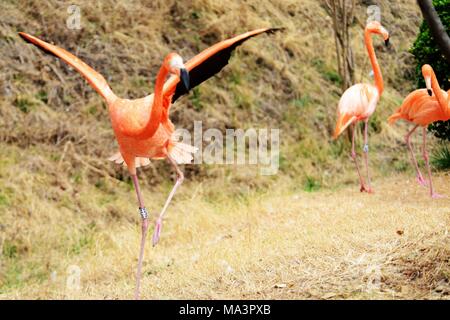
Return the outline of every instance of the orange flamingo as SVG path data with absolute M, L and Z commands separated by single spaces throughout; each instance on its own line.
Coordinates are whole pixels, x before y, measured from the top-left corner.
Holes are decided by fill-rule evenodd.
M 360 191 L 365 192 L 372 193 L 368 163 L 368 153 L 369 149 L 368 142 L 368 124 L 369 118 L 375 110 L 384 88 L 383 78 L 381 72 L 375 53 L 371 36 L 376 33 L 383 36 L 386 45 L 389 45 L 389 33 L 379 22 L 374 21 L 367 24 L 365 31 L 365 42 L 374 74 L 375 82 L 375 86 L 368 84 L 356 84 L 346 90 L 340 100 L 338 107 L 338 118 L 334 134 L 334 140 L 349 126 L 352 125 L 352 145 L 351 156 L 356 166 L 356 169 L 361 183 Z M 364 121 L 365 126 L 364 133 L 364 157 L 367 174 L 367 187 L 366 187 L 358 165 L 355 149 L 355 138 L 356 124 L 360 121 Z
M 429 124 L 436 121 L 446 121 L 450 119 L 450 89 L 448 93 L 441 90 L 435 74 L 431 66 L 426 64 L 422 68 L 422 74 L 425 80 L 427 89 L 419 89 L 414 91 L 407 96 L 398 110 L 394 114 L 389 117 L 388 121 L 392 124 L 398 120 L 403 119 L 416 125 L 405 135 L 405 140 L 411 155 L 412 161 L 416 171 L 417 180 L 420 185 L 426 186 L 427 182 L 423 177 L 418 165 L 411 143 L 410 137 L 420 125 L 423 131 L 423 148 L 422 152 L 427 168 L 428 173 L 430 194 L 432 198 L 440 198 L 442 196 L 434 192 L 432 183 L 431 170 L 429 163 L 429 157 L 426 144 L 426 129 Z
M 177 175 L 176 182 L 167 199 L 156 221 L 153 237 L 153 245 L 157 244 L 159 240 L 162 226 L 162 219 L 177 189 L 183 181 L 184 176 L 177 164 L 190 163 L 196 150 L 193 146 L 177 142 L 174 136 L 174 126 L 169 118 L 169 110 L 172 103 L 193 88 L 216 74 L 226 65 L 236 47 L 252 37 L 265 33 L 272 33 L 280 29 L 270 28 L 261 28 L 221 42 L 205 50 L 190 60 L 184 65 L 182 57 L 175 53 L 170 53 L 165 58 L 156 79 L 154 93 L 143 98 L 134 100 L 123 99 L 116 96 L 102 76 L 78 58 L 65 50 L 22 32 L 18 33 L 24 40 L 59 58 L 77 70 L 100 95 L 105 99 L 108 106 L 112 127 L 119 145 L 119 152 L 108 159 L 126 165 L 133 181 L 139 206 L 139 210 L 142 220 L 142 233 L 136 277 L 135 299 L 139 299 L 142 264 L 148 226 L 148 215 L 139 186 L 136 168 L 149 164 L 151 159 L 160 159 L 167 158 L 174 168 Z

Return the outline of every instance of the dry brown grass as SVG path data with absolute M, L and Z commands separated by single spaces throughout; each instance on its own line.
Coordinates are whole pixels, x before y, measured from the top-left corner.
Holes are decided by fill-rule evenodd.
M 263 26 L 283 26 L 287 30 L 282 34 L 252 39 L 238 50 L 228 67 L 216 78 L 202 84 L 198 92 L 200 98 L 186 97 L 173 106 L 172 117 L 177 126 L 191 128 L 193 120 L 202 120 L 204 128 L 278 127 L 282 129 L 282 157 L 280 174 L 276 177 L 260 177 L 255 168 L 223 166 L 185 166 L 189 177 L 170 210 L 161 245 L 147 250 L 143 294 L 148 298 L 448 298 L 449 261 L 449 200 L 429 201 L 425 190 L 414 185 L 402 137 L 407 125 L 387 126 L 385 119 L 415 85 L 409 78 L 413 65 L 408 50 L 418 29 L 419 15 L 414 0 L 380 1 L 384 25 L 391 31 L 393 46 L 389 51 L 380 45 L 376 47 L 386 81 L 386 91 L 372 120 L 371 151 L 377 194 L 373 196 L 360 195 L 356 190 L 353 168 L 347 156 L 348 143 L 344 138 L 334 143 L 330 138 L 340 91 L 335 80 L 334 44 L 329 21 L 318 1 L 226 1 L 204 0 L 178 1 L 115 1 L 107 5 L 86 0 L 70 1 L 82 7 L 82 30 L 78 32 L 65 29 L 67 1 L 3 1 L 0 13 L 0 240 L 0 298 L 131 298 L 139 228 L 133 191 L 127 173 L 103 160 L 116 151 L 106 109 L 100 98 L 69 67 L 23 43 L 17 36 L 17 31 L 27 31 L 72 51 L 105 75 L 116 93 L 127 98 L 139 97 L 152 91 L 154 77 L 164 55 L 173 49 L 188 58 L 215 42 L 235 34 Z M 171 185 L 171 170 L 162 162 L 154 162 L 150 168 L 140 172 L 148 207 L 158 211 Z M 360 5 L 358 11 L 359 23 L 352 28 L 359 81 L 372 81 L 368 76 L 370 68 L 362 42 L 362 25 L 365 20 L 365 7 Z M 66 290 L 67 269 L 71 264 L 81 267 L 81 292 Z M 381 271 L 381 288 L 373 291 L 366 290 L 371 268 L 378 266 Z M 436 179 L 437 189 L 448 194 L 448 176 L 442 175 Z M 303 190 L 321 187 L 319 192 L 306 194 Z
M 303 192 L 295 180 L 279 178 L 270 191 L 241 190 L 239 197 L 232 194 L 236 191 L 232 183 L 218 185 L 217 182 L 187 183 L 177 196 L 165 224 L 161 244 L 155 248 L 147 247 L 144 268 L 143 297 L 155 299 L 191 298 L 195 299 L 236 298 L 288 299 L 297 298 L 353 299 L 402 298 L 448 298 L 450 291 L 450 239 L 449 234 L 450 198 L 432 201 L 423 187 L 418 186 L 411 176 L 398 175 L 384 180 L 375 180 L 376 195 L 360 194 L 355 185 L 331 191 Z M 58 298 L 123 299 L 132 297 L 139 230 L 133 192 L 127 184 L 105 179 L 99 187 L 83 184 L 62 190 L 63 184 L 33 172 L 13 169 L 26 163 L 18 150 L 8 150 L 19 162 L 7 164 L 0 181 L 11 194 L 21 194 L 25 201 L 20 205 L 12 206 L 2 218 L 5 237 L 3 245 L 4 258 L 0 298 Z M 79 291 L 66 288 L 67 270 L 72 264 L 81 268 L 81 287 Z M 147 202 L 152 208 L 160 207 L 168 188 L 160 188 L 156 192 L 144 191 Z M 448 175 L 435 178 L 437 189 L 448 193 Z M 369 286 L 374 271 L 379 270 L 379 287 Z

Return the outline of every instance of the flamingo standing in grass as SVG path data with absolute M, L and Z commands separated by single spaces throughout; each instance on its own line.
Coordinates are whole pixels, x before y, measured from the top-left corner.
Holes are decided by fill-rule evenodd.
M 280 29 L 264 28 L 242 34 L 233 38 L 221 42 L 205 50 L 184 64 L 182 57 L 175 53 L 170 53 L 165 57 L 156 79 L 154 93 L 140 99 L 130 100 L 117 97 L 112 91 L 103 76 L 94 70 L 81 60 L 65 50 L 22 32 L 18 33 L 24 40 L 61 59 L 78 71 L 99 94 L 105 99 L 108 106 L 112 127 L 119 145 L 119 152 L 112 156 L 109 160 L 119 163 L 125 163 L 132 178 L 137 196 L 142 223 L 142 235 L 136 277 L 136 285 L 135 298 L 140 299 L 140 284 L 142 264 L 148 226 L 148 215 L 139 186 L 136 168 L 149 164 L 151 159 L 160 159 L 167 158 L 174 168 L 177 175 L 176 182 L 167 199 L 156 221 L 153 237 L 153 246 L 159 242 L 163 217 L 177 189 L 183 181 L 183 174 L 177 164 L 190 163 L 196 150 L 193 146 L 178 142 L 174 136 L 174 126 L 169 118 L 169 111 L 171 104 L 194 87 L 218 73 L 228 62 L 234 49 L 247 40 L 255 36 L 265 33 L 271 33 Z
M 379 22 L 374 21 L 368 23 L 365 29 L 365 42 L 374 74 L 375 82 L 375 86 L 370 84 L 356 84 L 346 90 L 340 100 L 338 107 L 338 118 L 334 134 L 335 140 L 348 126 L 352 125 L 352 144 L 351 157 L 355 163 L 357 172 L 360 180 L 360 191 L 365 192 L 372 193 L 368 163 L 368 153 L 369 149 L 368 140 L 368 126 L 369 118 L 375 110 L 384 88 L 383 78 L 381 72 L 375 53 L 371 36 L 376 33 L 383 37 L 386 45 L 389 45 L 389 33 Z M 365 126 L 364 133 L 364 157 L 367 174 L 367 187 L 365 184 L 358 165 L 355 149 L 355 138 L 356 124 L 360 121 L 364 121 Z
M 422 73 L 425 80 L 427 89 L 419 89 L 414 91 L 408 95 L 398 110 L 394 114 L 390 116 L 388 120 L 391 124 L 400 119 L 403 119 L 414 124 L 414 127 L 405 135 L 405 140 L 410 152 L 413 164 L 416 170 L 417 180 L 420 185 L 426 186 L 427 182 L 423 177 L 418 165 L 410 140 L 411 136 L 419 126 L 423 129 L 423 157 L 425 161 L 428 173 L 430 194 L 432 198 L 440 198 L 442 196 L 434 192 L 432 182 L 431 171 L 429 163 L 429 157 L 426 144 L 426 129 L 428 125 L 436 121 L 446 121 L 450 119 L 450 89 L 448 93 L 441 90 L 435 74 L 431 66 L 426 64 L 422 68 Z

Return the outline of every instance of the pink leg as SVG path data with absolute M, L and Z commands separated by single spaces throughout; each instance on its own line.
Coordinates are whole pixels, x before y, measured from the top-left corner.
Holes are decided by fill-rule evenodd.
M 423 177 L 418 165 L 412 146 L 410 139 L 412 134 L 413 134 L 418 127 L 418 125 L 416 125 L 412 130 L 408 132 L 408 133 L 405 137 L 405 141 L 408 147 L 409 151 L 411 155 L 412 161 L 416 171 L 416 175 L 418 183 L 423 186 L 426 186 L 427 184 L 426 180 Z
M 360 171 L 358 164 L 357 157 L 355 150 L 355 136 L 357 124 L 353 124 L 352 133 L 352 142 L 351 157 L 353 160 L 355 164 L 357 172 L 359 177 L 360 183 L 360 191 L 363 192 L 367 191 L 365 187 L 365 184 L 361 174 Z
M 140 285 L 141 281 L 142 265 L 144 254 L 146 239 L 148 228 L 148 213 L 144 205 L 143 199 L 141 193 L 138 180 L 137 175 L 131 175 L 137 196 L 138 201 L 139 205 L 139 210 L 142 220 L 142 233 L 138 263 L 136 275 L 135 299 L 138 300 L 140 299 Z
M 170 163 L 172 164 L 176 171 L 177 177 L 177 179 L 175 184 L 167 199 L 163 208 L 157 220 L 155 225 L 155 229 L 152 240 L 153 240 L 153 246 L 155 246 L 159 241 L 160 236 L 162 227 L 162 219 L 172 199 L 178 188 L 182 183 L 184 179 L 184 175 L 183 173 L 179 168 L 175 160 L 168 155 L 167 157 Z
M 442 198 L 443 196 L 438 194 L 434 192 L 432 183 L 431 170 L 429 163 L 429 157 L 426 144 L 426 127 L 424 127 L 423 130 L 423 156 L 427 167 L 429 179 L 430 193 L 431 197 L 434 198 Z
M 368 118 L 365 122 L 364 133 L 364 145 L 363 149 L 365 165 L 366 169 L 367 179 L 367 183 L 368 187 L 367 191 L 368 193 L 372 193 L 374 192 L 372 188 L 371 187 L 371 182 L 369 168 L 368 154 L 369 150 L 368 139 Z

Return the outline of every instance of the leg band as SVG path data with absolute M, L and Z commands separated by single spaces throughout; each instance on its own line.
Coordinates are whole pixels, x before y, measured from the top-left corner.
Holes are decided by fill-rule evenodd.
M 142 218 L 143 219 L 147 219 L 148 217 L 148 213 L 145 207 L 143 208 L 139 208 L 139 212 Z
M 366 153 L 370 152 L 369 151 L 369 145 L 367 144 L 365 144 L 363 148 L 363 152 Z

